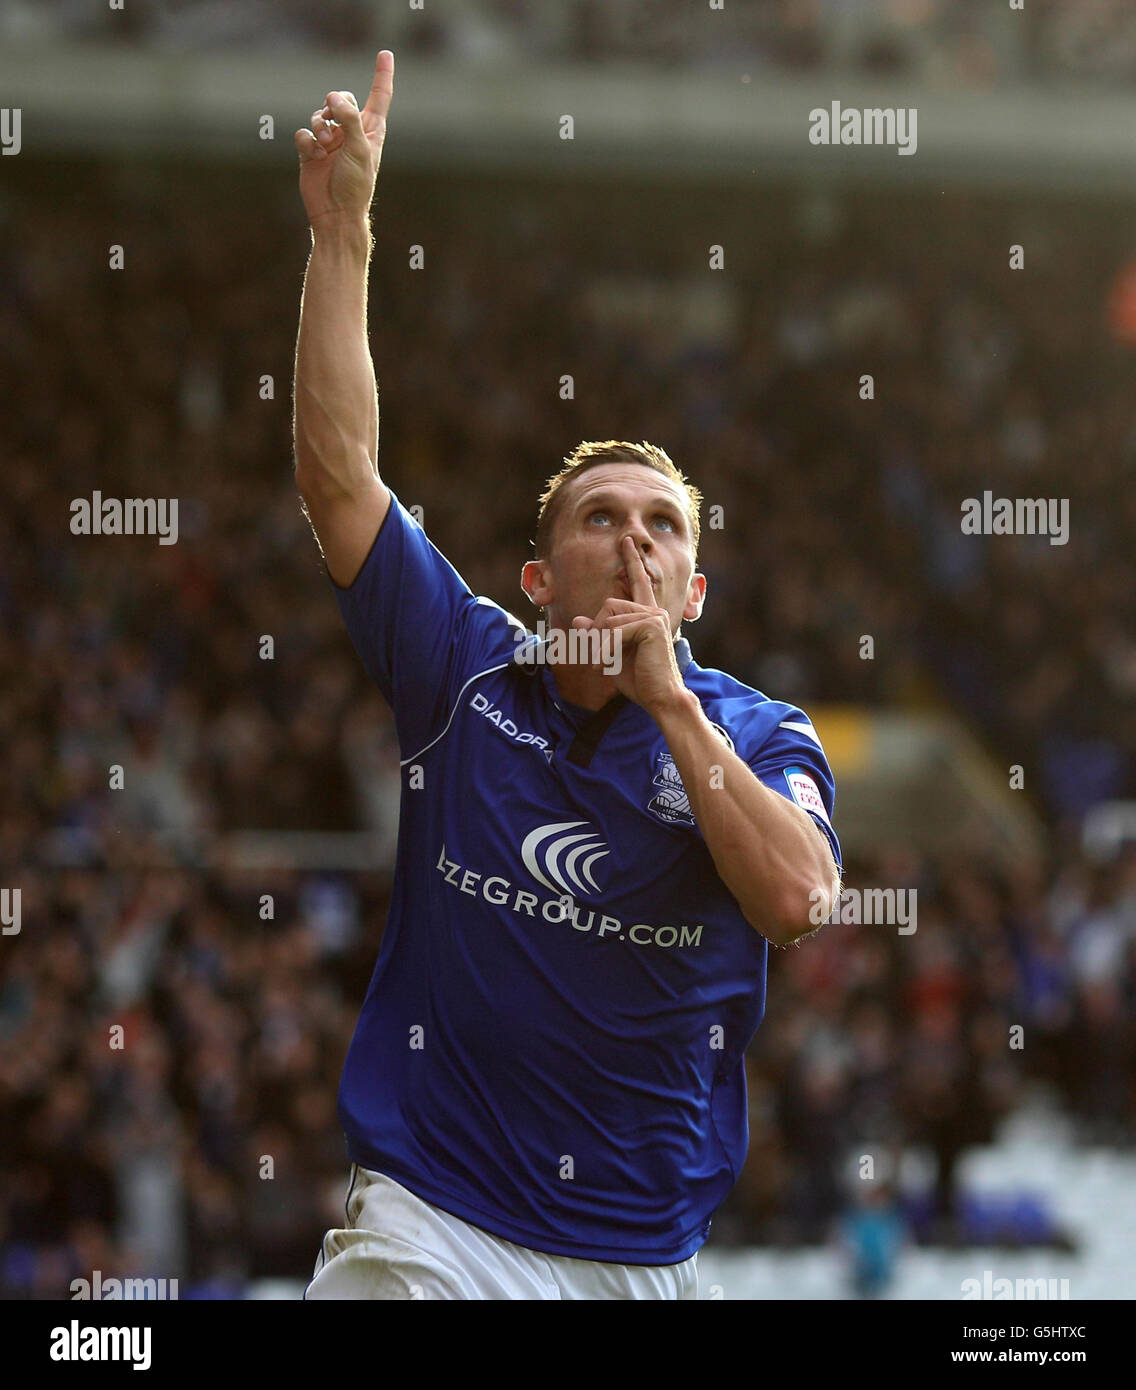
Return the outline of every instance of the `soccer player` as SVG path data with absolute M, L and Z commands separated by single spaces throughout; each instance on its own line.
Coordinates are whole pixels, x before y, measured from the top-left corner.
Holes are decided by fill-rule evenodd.
M 580 445 L 547 485 L 521 587 L 545 616 L 543 639 L 489 599 L 475 597 L 377 472 L 377 394 L 365 327 L 370 210 L 393 86 L 393 54 L 382 51 L 363 110 L 349 92 L 332 92 L 296 140 L 312 242 L 301 307 L 294 391 L 295 477 L 353 645 L 394 711 L 404 782 L 395 876 L 385 935 L 342 1076 L 338 1110 L 352 1164 L 344 1227 L 326 1233 L 306 1298 L 697 1298 L 697 1252 L 748 1151 L 744 1053 L 763 1015 L 768 945 L 795 942 L 827 918 L 839 889 L 839 846 L 830 822 L 834 783 L 808 716 L 694 661 L 679 626 L 700 616 L 707 582 L 696 570 L 700 495 L 660 448 L 610 441 Z M 570 633 L 599 636 L 600 645 L 565 643 Z

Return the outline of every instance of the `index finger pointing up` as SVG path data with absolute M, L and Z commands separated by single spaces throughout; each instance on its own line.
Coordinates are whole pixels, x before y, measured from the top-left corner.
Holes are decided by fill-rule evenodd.
M 383 50 L 378 53 L 370 92 L 363 110 L 377 117 L 385 119 L 393 93 L 394 54 L 389 50 Z
M 637 546 L 632 536 L 625 536 L 624 544 L 629 586 L 633 602 L 653 607 L 655 601 L 650 578 Z

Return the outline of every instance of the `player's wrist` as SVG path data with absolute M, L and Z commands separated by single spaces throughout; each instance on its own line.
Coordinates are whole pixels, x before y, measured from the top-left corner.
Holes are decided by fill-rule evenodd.
M 702 712 L 701 704 L 694 692 L 684 685 L 680 685 L 651 702 L 648 711 L 663 730 L 669 725 L 679 725 L 700 717 Z
M 368 208 L 330 209 L 309 218 L 313 238 L 320 241 L 354 243 L 360 241 L 369 244 L 371 239 L 370 212 Z

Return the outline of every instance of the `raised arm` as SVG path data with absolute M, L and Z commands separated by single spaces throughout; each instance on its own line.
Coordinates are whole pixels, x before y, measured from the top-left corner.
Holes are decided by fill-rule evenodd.
M 367 278 L 372 245 L 369 218 L 393 89 L 394 54 L 385 49 L 378 54 L 370 94 L 361 112 L 351 91 L 330 92 L 323 108 L 313 113 L 311 129 L 297 130 L 294 140 L 300 157 L 300 188 L 312 231 L 312 249 L 304 279 L 294 377 L 294 422 L 295 480 L 333 581 L 341 587 L 351 586 L 390 507 L 390 494 L 377 473 L 378 411 L 376 383 L 367 336 Z

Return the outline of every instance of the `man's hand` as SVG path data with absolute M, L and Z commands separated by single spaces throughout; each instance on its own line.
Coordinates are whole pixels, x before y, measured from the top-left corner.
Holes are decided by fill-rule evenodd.
M 373 196 L 386 130 L 386 118 L 393 92 L 394 56 L 388 49 L 378 53 L 371 90 L 362 112 L 350 90 L 329 92 L 324 106 L 312 114 L 312 127 L 296 131 L 294 139 L 300 158 L 300 188 L 308 217 L 313 229 L 322 218 L 332 221 L 367 215 Z
M 573 619 L 573 627 L 588 630 L 595 629 L 612 631 L 620 653 L 621 671 L 612 678 L 619 692 L 657 717 L 683 701 L 687 692 L 676 662 L 670 615 L 655 603 L 650 577 L 633 538 L 625 536 L 622 545 L 632 599 L 608 598 L 594 620 L 582 615 Z

